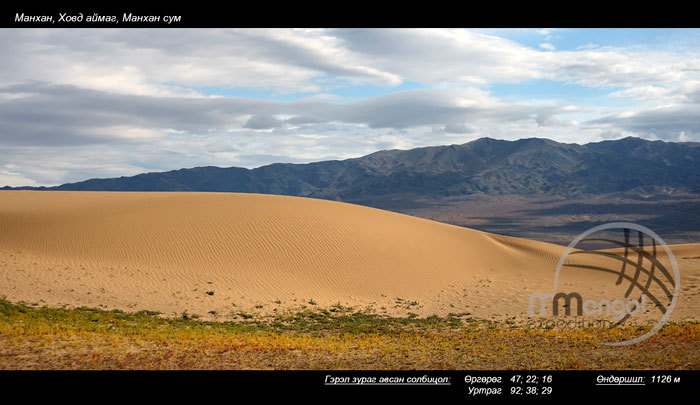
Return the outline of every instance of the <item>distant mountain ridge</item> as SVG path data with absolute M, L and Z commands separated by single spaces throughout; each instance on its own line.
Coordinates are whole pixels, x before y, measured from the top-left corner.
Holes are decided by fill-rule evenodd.
M 533 138 L 510 141 L 483 138 L 460 145 L 425 147 L 408 150 L 384 150 L 358 158 L 299 164 L 278 163 L 250 169 L 236 167 L 224 168 L 210 166 L 141 174 L 130 177 L 94 179 L 52 187 L 20 187 L 26 189 L 113 191 L 194 191 L 239 192 L 290 195 L 346 201 L 367 201 L 389 195 L 448 197 L 483 193 L 493 195 L 543 195 L 564 196 L 632 191 L 651 194 L 674 192 L 700 193 L 700 144 L 650 141 L 632 137 L 582 145 L 560 143 L 547 139 Z

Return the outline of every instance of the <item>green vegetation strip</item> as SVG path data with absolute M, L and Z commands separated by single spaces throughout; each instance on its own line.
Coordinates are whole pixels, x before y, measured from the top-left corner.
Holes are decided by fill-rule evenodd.
M 608 329 L 531 329 L 519 324 L 471 319 L 461 316 L 392 318 L 340 306 L 304 311 L 260 319 L 252 317 L 239 322 L 202 322 L 185 313 L 179 318 L 165 318 L 156 313 L 145 311 L 133 313 L 85 308 L 34 308 L 0 299 L 0 369 L 355 369 L 700 369 L 700 324 L 693 322 L 667 324 L 657 335 L 639 344 L 620 347 L 602 346 L 601 341 L 622 340 L 640 335 L 644 327 L 627 327 Z

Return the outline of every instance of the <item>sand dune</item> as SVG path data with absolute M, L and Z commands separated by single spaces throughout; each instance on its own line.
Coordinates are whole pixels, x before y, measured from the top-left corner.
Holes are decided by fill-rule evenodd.
M 554 271 L 564 247 L 530 240 L 501 236 L 351 204 L 295 197 L 226 193 L 49 192 L 30 191 L 0 191 L 0 297 L 28 303 L 159 311 L 167 315 L 178 315 L 185 311 L 214 319 L 233 319 L 242 312 L 263 314 L 298 307 L 329 306 L 335 304 L 374 308 L 378 313 L 428 315 L 466 312 L 481 317 L 524 315 L 531 292 L 551 290 Z M 682 275 L 683 293 L 674 312 L 674 318 L 697 317 L 699 306 L 700 244 L 675 246 Z M 579 270 L 562 275 L 564 286 L 599 281 L 607 275 Z

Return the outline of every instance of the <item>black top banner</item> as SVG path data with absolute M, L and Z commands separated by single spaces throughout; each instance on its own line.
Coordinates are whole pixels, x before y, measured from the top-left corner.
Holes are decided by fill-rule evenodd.
M 567 28 L 605 27 L 609 28 L 694 27 L 699 23 L 692 13 L 679 12 L 675 9 L 662 10 L 632 10 L 625 8 L 618 11 L 606 4 L 604 10 L 588 3 L 583 7 L 558 10 L 554 8 L 546 10 L 528 3 L 504 7 L 499 3 L 483 3 L 477 8 L 466 2 L 460 12 L 446 5 L 394 6 L 371 3 L 333 3 L 333 8 L 326 4 L 306 4 L 294 3 L 274 4 L 250 3 L 222 3 L 215 5 L 204 5 L 148 7 L 123 5 L 106 7 L 39 6 L 22 4 L 4 5 L 0 13 L 0 26 L 8 28 L 217 28 L 238 27 L 243 28 L 260 27 L 326 28 L 427 27 L 515 28 L 537 27 Z

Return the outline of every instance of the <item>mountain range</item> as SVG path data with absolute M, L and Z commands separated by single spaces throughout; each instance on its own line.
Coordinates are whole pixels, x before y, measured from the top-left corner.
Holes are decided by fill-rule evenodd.
M 548 139 L 534 138 L 511 141 L 483 138 L 460 145 L 425 147 L 408 150 L 384 150 L 357 158 L 301 164 L 277 163 L 251 169 L 236 167 L 223 168 L 210 166 L 141 174 L 130 177 L 95 179 L 37 189 L 112 191 L 193 191 L 240 192 L 290 195 L 346 201 L 367 201 L 389 195 L 445 197 L 477 194 L 500 195 L 543 195 L 566 196 L 620 192 L 636 192 L 650 194 L 677 192 L 700 193 L 700 143 L 679 143 L 645 140 L 631 137 L 582 145 L 559 143 Z

